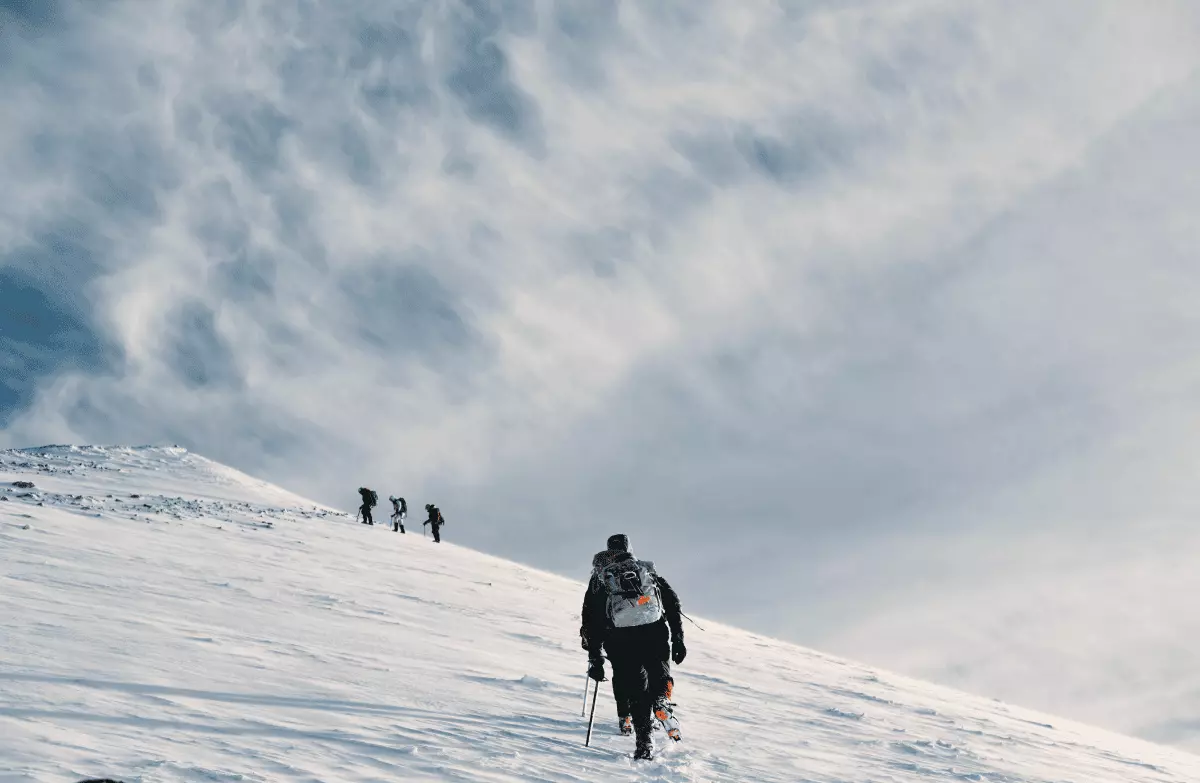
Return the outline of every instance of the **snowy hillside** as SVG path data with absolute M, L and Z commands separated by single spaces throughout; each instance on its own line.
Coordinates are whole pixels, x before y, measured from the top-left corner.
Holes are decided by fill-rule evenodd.
M 46 448 L 0 454 L 0 781 L 64 781 L 105 774 L 126 781 L 688 781 L 983 781 L 997 783 L 1136 781 L 1149 783 L 1200 780 L 1200 758 L 903 678 L 711 623 L 689 629 L 691 656 L 677 671 L 677 700 L 686 740 L 645 764 L 631 761 L 632 741 L 616 735 L 611 695 L 603 686 L 593 749 L 584 749 L 580 711 L 585 659 L 575 637 L 582 584 L 422 537 L 418 524 L 403 536 L 383 526 L 372 527 L 179 449 Z M 453 542 L 456 527 L 478 523 L 449 515 L 446 537 Z M 670 577 L 670 554 L 646 552 Z M 579 552 L 581 573 L 593 552 Z

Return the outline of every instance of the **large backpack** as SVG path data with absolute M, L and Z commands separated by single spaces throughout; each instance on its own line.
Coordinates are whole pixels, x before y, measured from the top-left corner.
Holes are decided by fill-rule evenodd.
M 652 562 L 636 560 L 623 560 L 605 565 L 597 570 L 597 578 L 607 594 L 607 615 L 614 628 L 624 628 L 648 625 L 659 621 L 665 616 Z
M 369 506 L 373 508 L 377 506 L 378 502 L 378 493 L 372 489 L 368 490 L 370 495 L 369 502 Z

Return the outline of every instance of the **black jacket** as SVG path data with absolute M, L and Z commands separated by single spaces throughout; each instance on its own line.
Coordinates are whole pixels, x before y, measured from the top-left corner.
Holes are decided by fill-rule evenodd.
M 629 646 L 651 644 L 659 647 L 663 661 L 670 655 L 670 647 L 666 632 L 669 627 L 671 639 L 683 640 L 681 605 L 677 594 L 665 579 L 655 573 L 655 579 L 661 598 L 664 611 L 664 618 L 650 625 L 627 628 L 614 628 L 608 615 L 608 596 L 595 571 L 589 582 L 582 606 L 580 631 L 582 646 L 594 655 L 600 654 L 602 646 L 611 657 Z M 629 552 L 603 552 L 594 557 L 594 565 L 601 562 L 610 563 L 637 559 Z

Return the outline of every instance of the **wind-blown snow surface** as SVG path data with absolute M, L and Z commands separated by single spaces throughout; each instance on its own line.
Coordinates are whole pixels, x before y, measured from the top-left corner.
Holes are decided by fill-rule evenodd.
M 686 739 L 647 764 L 630 761 L 631 740 L 615 735 L 611 696 L 603 687 L 594 748 L 584 749 L 580 703 L 584 663 L 575 635 L 582 584 L 423 537 L 415 524 L 407 535 L 356 524 L 352 518 L 178 449 L 46 448 L 0 454 L 0 781 L 48 781 L 106 774 L 129 781 L 602 780 L 695 781 L 1088 781 L 1184 781 L 1200 779 L 1200 757 L 924 684 L 720 625 L 690 630 L 691 657 L 677 671 L 677 697 Z M 670 553 L 653 554 L 669 577 Z M 33 481 L 35 489 L 12 487 L 13 481 Z

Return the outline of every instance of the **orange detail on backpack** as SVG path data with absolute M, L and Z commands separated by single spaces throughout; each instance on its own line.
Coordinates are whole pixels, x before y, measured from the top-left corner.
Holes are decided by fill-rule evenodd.
M 651 597 L 643 595 L 639 597 L 638 602 L 637 600 L 638 605 L 645 605 L 651 602 Z

